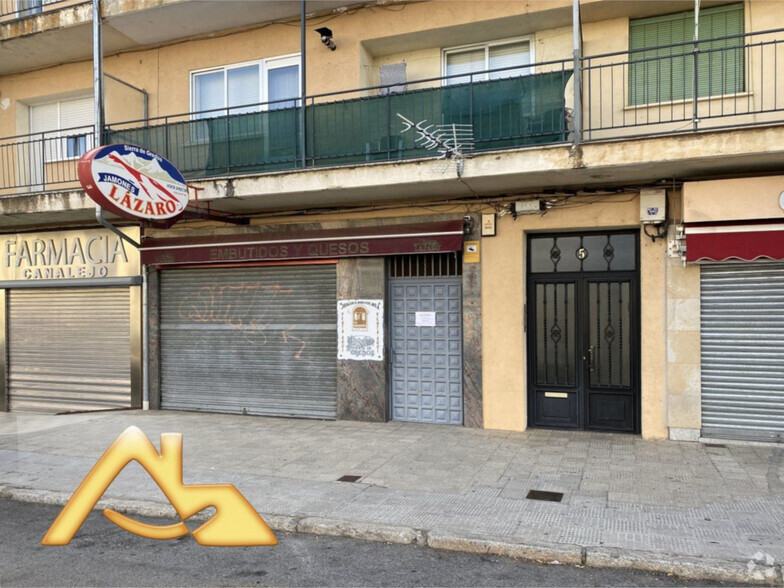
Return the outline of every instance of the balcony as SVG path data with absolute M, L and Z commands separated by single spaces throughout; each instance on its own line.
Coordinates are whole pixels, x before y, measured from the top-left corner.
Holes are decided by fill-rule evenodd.
M 30 17 L 47 12 L 86 2 L 83 0 L 0 0 L 0 22 L 3 22 L 14 19 L 21 19 Z
M 399 114 L 417 122 L 440 125 L 469 125 L 473 131 L 476 152 L 520 147 L 567 141 L 565 87 L 573 72 L 567 68 L 572 62 L 562 61 L 537 65 L 552 71 L 506 77 L 504 69 L 459 77 L 430 79 L 408 84 L 405 92 L 396 87 L 378 87 L 305 97 L 305 161 L 302 157 L 299 100 L 289 100 L 134 121 L 105 127 L 105 143 L 129 143 L 147 147 L 169 159 L 189 179 L 240 174 L 253 174 L 307 167 L 360 165 L 365 163 L 437 156 L 417 143 L 414 131 L 403 134 Z M 36 191 L 75 186 L 77 160 L 73 145 L 90 130 L 81 128 L 0 139 L 0 189 L 24 189 Z M 476 81 L 489 75 L 500 79 Z
M 305 160 L 301 155 L 300 109 L 294 100 L 260 104 L 231 109 L 186 114 L 107 127 L 107 142 L 138 144 L 159 152 L 173 163 L 190 179 L 220 175 L 260 173 L 306 167 L 355 165 L 373 162 L 436 156 L 416 143 L 415 132 L 402 133 L 403 125 L 397 115 L 435 125 L 468 125 L 472 128 L 477 152 L 567 141 L 565 87 L 572 73 L 567 67 L 571 63 L 562 61 L 540 65 L 555 70 L 522 76 L 499 70 L 477 75 L 424 80 L 411 84 L 402 92 L 399 87 L 379 87 L 310 96 L 305 99 Z M 489 75 L 500 78 L 488 81 L 476 81 Z
M 643 49 L 583 57 L 581 66 L 583 81 L 583 127 L 585 141 L 738 128 L 748 126 L 781 123 L 784 118 L 784 76 L 780 72 L 784 57 L 784 28 L 715 38 L 705 41 L 647 47 Z
M 159 152 L 177 166 L 187 178 L 207 186 L 204 198 L 244 197 L 230 204 L 237 209 L 259 206 L 289 206 L 389 198 L 451 196 L 468 189 L 473 194 L 548 187 L 604 185 L 666 177 L 691 178 L 736 171 L 763 173 L 779 168 L 784 144 L 784 76 L 779 75 L 784 30 L 772 30 L 700 42 L 696 51 L 693 43 L 583 57 L 582 62 L 582 148 L 574 152 L 572 59 L 535 63 L 526 72 L 499 70 L 316 95 L 304 98 L 304 129 L 300 127 L 303 111 L 298 99 L 110 124 L 105 129 L 105 142 L 137 144 Z M 89 146 L 89 128 L 0 139 L 0 195 L 76 189 L 76 156 Z M 474 130 L 475 159 L 466 171 L 464 188 L 437 171 L 444 167 L 436 152 L 422 148 L 413 131 L 405 132 L 397 115 L 435 125 L 467 125 Z M 395 165 L 384 172 L 349 175 L 352 169 L 387 163 Z M 332 170 L 329 177 L 290 173 L 295 170 Z M 246 178 L 228 190 L 224 178 Z M 745 128 L 745 133 L 725 133 Z

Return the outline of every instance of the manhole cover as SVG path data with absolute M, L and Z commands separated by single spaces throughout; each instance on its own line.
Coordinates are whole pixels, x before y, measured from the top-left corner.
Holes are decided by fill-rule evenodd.
M 345 475 L 340 477 L 337 481 L 346 482 L 356 482 L 360 480 L 362 476 L 352 475 Z

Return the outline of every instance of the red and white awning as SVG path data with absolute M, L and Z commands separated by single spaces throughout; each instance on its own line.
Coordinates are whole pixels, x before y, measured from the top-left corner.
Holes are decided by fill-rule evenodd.
M 780 221 L 735 221 L 720 223 L 685 224 L 687 262 L 717 261 L 734 260 L 751 261 L 764 259 L 771 260 L 784 260 L 784 218 Z

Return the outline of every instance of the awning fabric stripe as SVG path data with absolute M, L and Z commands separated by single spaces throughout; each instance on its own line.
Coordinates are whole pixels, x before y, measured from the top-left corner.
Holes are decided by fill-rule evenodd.
M 254 233 L 176 238 L 151 238 L 143 240 L 140 251 L 142 264 L 163 265 L 299 260 L 446 252 L 462 250 L 463 220 L 432 223 L 378 226 L 347 229 Z
M 686 237 L 686 254 L 687 262 L 737 260 L 747 261 L 762 260 L 784 260 L 784 221 L 766 221 L 760 222 L 702 224 L 687 224 L 685 229 Z

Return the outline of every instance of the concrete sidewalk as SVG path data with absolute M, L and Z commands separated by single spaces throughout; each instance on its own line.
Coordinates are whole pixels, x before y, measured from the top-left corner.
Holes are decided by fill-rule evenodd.
M 0 493 L 22 500 L 64 503 L 103 452 L 126 427 L 136 424 L 158 446 L 160 432 L 179 432 L 184 434 L 184 477 L 186 483 L 234 483 L 273 528 L 409 543 L 422 543 L 438 548 L 495 553 L 540 561 L 664 571 L 690 578 L 782 584 L 781 565 L 784 561 L 784 448 L 747 445 L 706 446 L 694 443 L 643 440 L 636 436 L 535 430 L 519 433 L 421 424 L 332 422 L 190 413 L 127 411 L 46 417 L 0 413 Z M 104 496 L 105 503 L 132 513 L 175 515 L 161 491 L 137 463 L 125 468 Z M 564 493 L 562 502 L 542 502 L 525 498 L 531 489 Z M 337 482 L 344 475 L 362 476 L 356 483 Z

